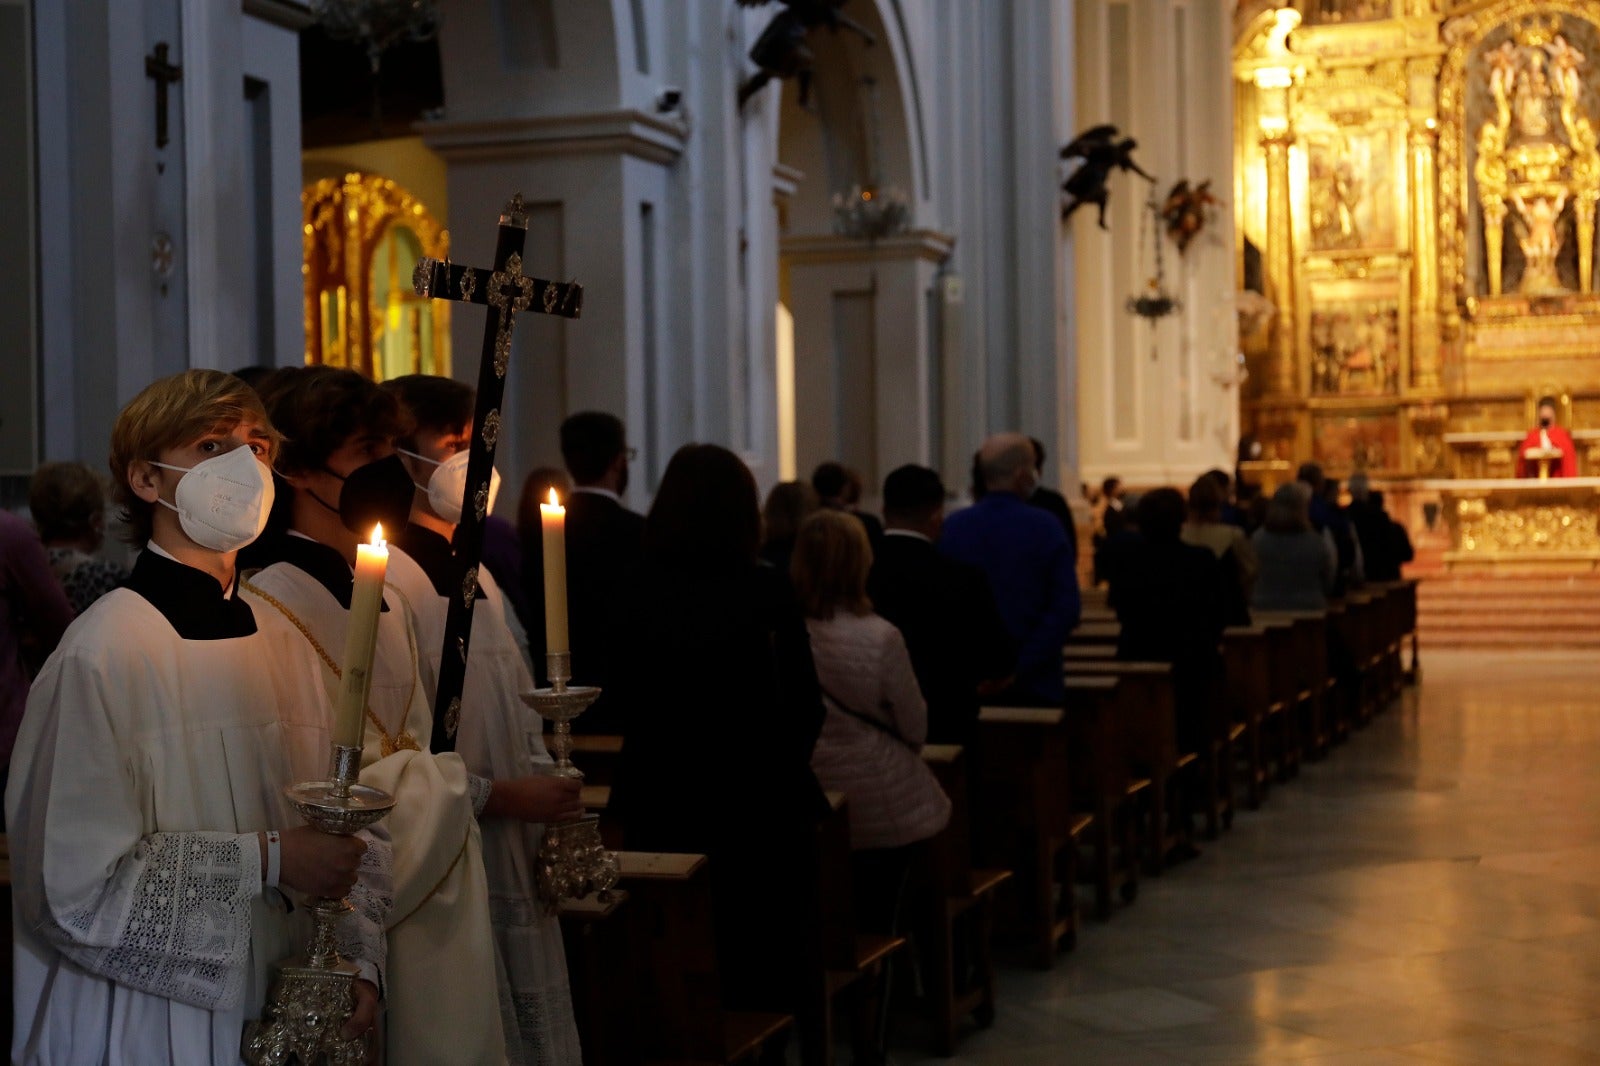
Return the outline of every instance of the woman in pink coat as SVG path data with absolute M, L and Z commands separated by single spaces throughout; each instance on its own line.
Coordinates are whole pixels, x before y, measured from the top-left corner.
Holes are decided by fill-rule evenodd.
M 949 819 L 950 803 L 919 754 L 927 733 L 926 707 L 901 633 L 890 623 L 875 613 L 865 591 L 872 555 L 864 525 L 849 513 L 823 510 L 805 519 L 798 534 L 790 567 L 797 595 L 806 616 L 816 670 L 823 691 L 826 717 L 812 756 L 812 768 L 823 789 L 844 792 L 848 801 L 857 915 L 865 931 L 894 932 L 899 899 L 915 847 L 941 830 Z

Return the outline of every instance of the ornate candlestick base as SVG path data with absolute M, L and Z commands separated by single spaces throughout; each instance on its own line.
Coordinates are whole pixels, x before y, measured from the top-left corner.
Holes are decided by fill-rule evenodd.
M 306 954 L 280 962 L 262 1019 L 246 1023 L 241 1051 L 242 1059 L 253 1066 L 283 1066 L 296 1062 L 306 1066 L 359 1066 L 366 1061 L 369 1043 L 367 1035 L 347 1040 L 339 1032 L 353 1011 L 353 984 L 359 969 L 339 956 L 335 944 L 335 923 L 353 908 L 345 899 L 316 898 L 309 902 L 314 928 Z M 296 811 L 317 830 L 334 835 L 351 835 L 381 819 L 394 807 L 394 798 L 385 791 L 355 783 L 361 748 L 336 747 L 332 756 L 331 780 L 299 783 L 285 788 L 285 794 Z
M 604 848 L 599 833 L 597 816 L 586 816 L 575 821 L 547 826 L 536 871 L 538 891 L 548 910 L 554 911 L 562 900 L 578 898 L 596 892 L 604 898 L 616 884 L 619 874 L 616 856 Z M 553 775 L 582 780 L 583 774 L 571 763 L 571 722 L 600 695 L 600 688 L 589 686 L 567 687 L 570 676 L 570 654 L 559 653 L 546 656 L 551 686 L 521 695 L 525 703 L 554 724 L 550 747 L 555 760 Z

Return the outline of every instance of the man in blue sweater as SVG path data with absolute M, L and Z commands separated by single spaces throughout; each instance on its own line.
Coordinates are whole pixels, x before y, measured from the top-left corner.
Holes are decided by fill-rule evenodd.
M 1064 701 L 1061 652 L 1065 640 L 1080 619 L 1081 607 L 1075 560 L 1061 525 L 1048 513 L 1026 503 L 1038 484 L 1030 438 L 1009 432 L 991 437 L 979 452 L 978 463 L 986 493 L 975 505 L 946 518 L 940 545 L 947 557 L 978 567 L 986 574 L 1004 623 L 1020 646 L 1016 682 L 1009 702 L 1058 706 Z

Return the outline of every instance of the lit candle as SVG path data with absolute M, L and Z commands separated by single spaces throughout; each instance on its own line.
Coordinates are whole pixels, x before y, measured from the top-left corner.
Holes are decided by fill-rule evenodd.
M 358 545 L 351 605 L 347 631 L 339 696 L 335 711 L 333 743 L 345 747 L 362 747 L 365 710 L 368 701 L 388 555 L 380 525 L 375 527 L 370 544 Z
M 549 502 L 540 504 L 544 568 L 546 648 L 548 654 L 561 654 L 569 651 L 565 554 L 565 512 L 553 487 L 549 494 Z

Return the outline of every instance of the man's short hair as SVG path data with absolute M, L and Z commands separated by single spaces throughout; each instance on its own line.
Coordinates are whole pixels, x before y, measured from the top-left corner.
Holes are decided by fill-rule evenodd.
M 1312 488 L 1315 492 L 1320 493 L 1325 482 L 1325 475 L 1322 467 L 1317 462 L 1306 462 L 1301 464 L 1297 471 L 1296 481 L 1304 483 Z
M 1025 439 L 1007 447 L 980 463 L 984 484 L 988 490 L 993 491 L 1009 487 L 1019 472 L 1033 469 L 1034 455 L 1032 448 Z
M 1135 508 L 1135 520 L 1142 536 L 1151 542 L 1168 543 L 1179 539 L 1186 515 L 1187 507 L 1184 495 L 1174 488 L 1163 487 L 1142 494 Z
M 297 474 L 322 469 L 330 456 L 358 432 L 393 440 L 399 439 L 412 432 L 408 415 L 394 395 L 354 370 L 318 365 L 280 369 L 262 382 L 259 389 L 263 405 L 285 437 L 277 467 L 287 473 Z
M 564 463 L 578 486 L 592 484 L 603 478 L 617 458 L 625 453 L 627 448 L 625 426 L 619 418 L 607 412 L 585 411 L 573 414 L 563 421 L 559 430 L 560 447 Z
M 476 397 L 475 389 L 451 378 L 433 375 L 412 374 L 386 380 L 381 387 L 395 396 L 410 417 L 411 428 L 399 442 L 402 447 L 415 451 L 417 434 L 424 431 L 441 433 L 454 432 L 473 419 Z
M 103 478 L 86 465 L 75 461 L 43 463 L 35 472 L 29 484 L 28 506 L 41 539 L 46 543 L 76 540 L 94 536 L 97 529 L 96 520 L 104 516 L 105 494 Z
M 112 430 L 109 461 L 113 492 L 129 543 L 142 546 L 152 537 L 154 505 L 135 496 L 128 480 L 128 468 L 134 461 L 156 460 L 164 450 L 190 444 L 213 431 L 232 428 L 248 417 L 259 422 L 267 437 L 269 461 L 277 457 L 282 439 L 256 391 L 232 374 L 208 369 L 192 369 L 151 383 L 121 410 Z
M 1547 395 L 1539 398 L 1536 405 L 1536 410 L 1548 406 L 1554 409 L 1560 409 L 1555 397 Z
M 1103 497 L 1110 497 L 1116 490 L 1120 488 L 1122 483 L 1120 478 L 1115 476 L 1110 476 L 1103 479 L 1101 486 L 1101 493 Z
M 1217 481 L 1209 472 L 1195 479 L 1188 491 L 1187 504 L 1190 515 L 1196 518 L 1212 518 L 1220 512 L 1225 499 L 1224 494 Z
M 934 470 L 914 464 L 906 464 L 892 471 L 885 479 L 883 486 L 883 516 L 890 521 L 925 522 L 945 503 L 946 491 L 939 474 Z
M 835 501 L 844 499 L 849 481 L 849 471 L 838 461 L 825 461 L 816 467 L 811 476 L 812 487 L 822 501 Z

